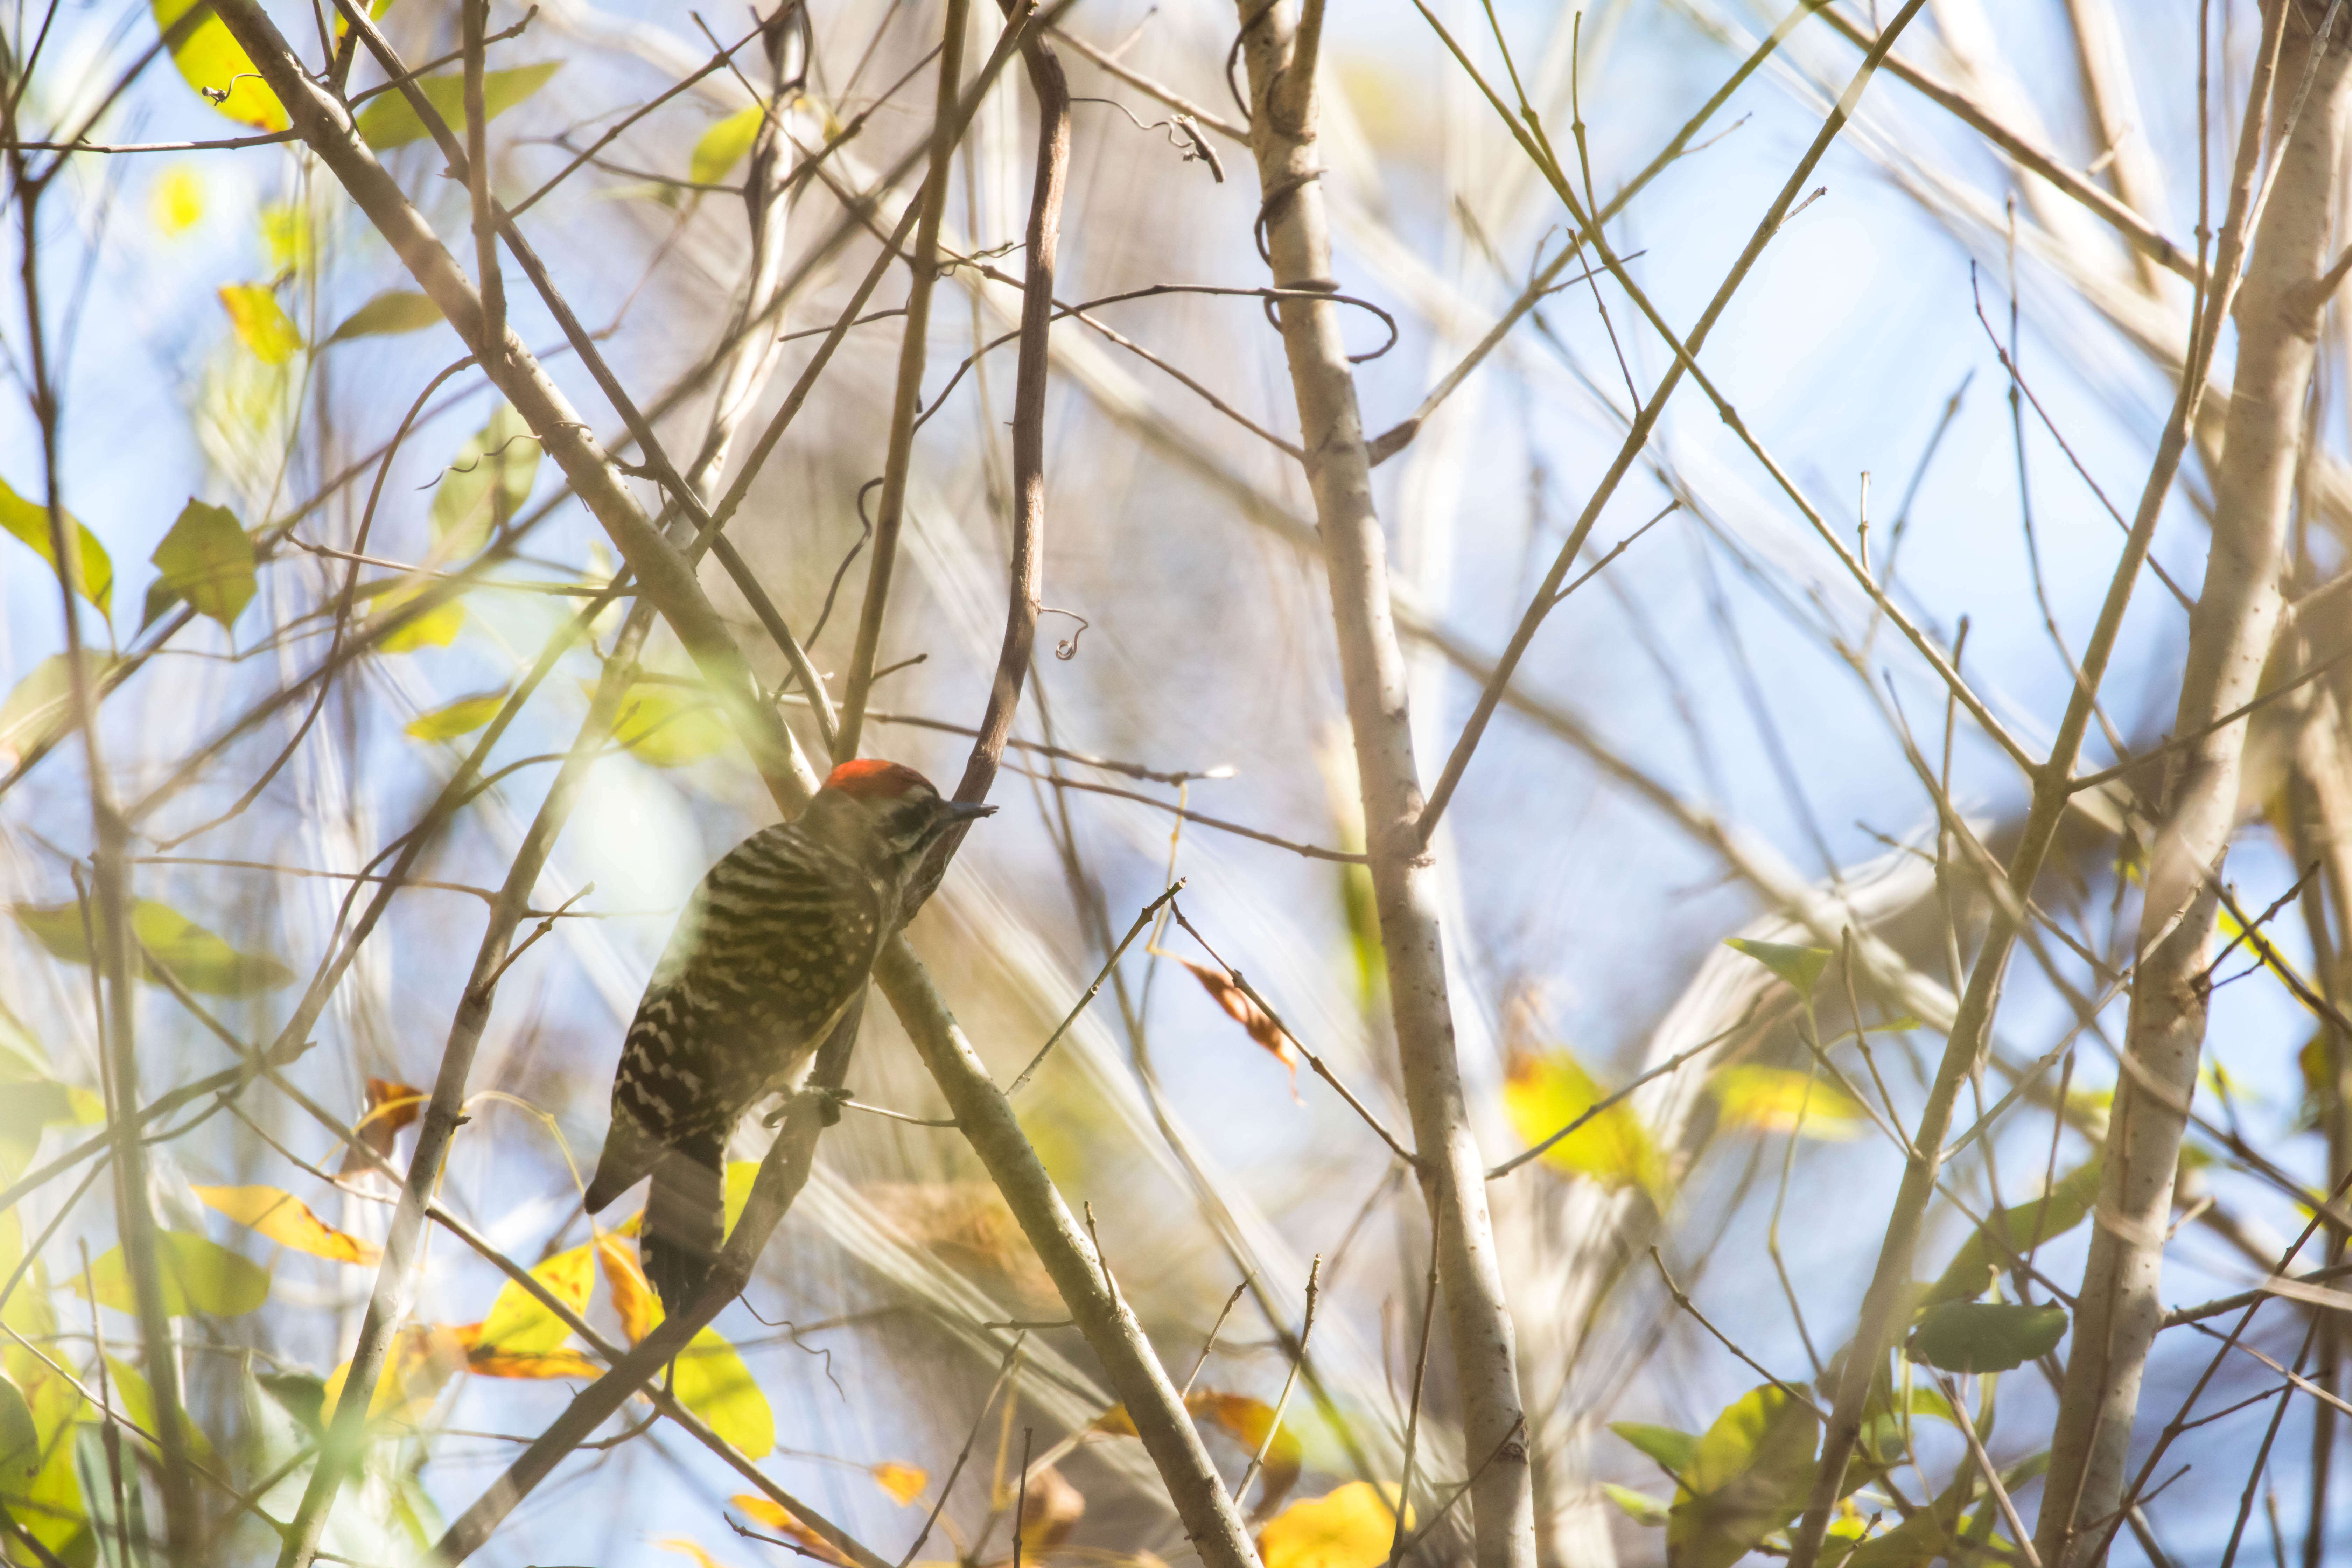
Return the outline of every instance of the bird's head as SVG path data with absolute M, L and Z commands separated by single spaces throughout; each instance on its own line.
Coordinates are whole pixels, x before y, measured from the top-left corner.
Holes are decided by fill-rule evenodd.
M 997 808 L 992 805 L 967 805 L 946 799 L 923 774 L 905 765 L 877 759 L 856 759 L 835 766 L 811 804 L 806 820 L 813 828 L 857 847 L 884 865 L 909 870 L 940 839 L 959 826 L 992 814 Z

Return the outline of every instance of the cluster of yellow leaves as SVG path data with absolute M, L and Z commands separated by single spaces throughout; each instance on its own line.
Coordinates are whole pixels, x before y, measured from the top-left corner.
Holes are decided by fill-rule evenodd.
M 706 1325 L 691 1339 L 676 1362 L 672 1390 L 678 1401 L 749 1458 L 761 1458 L 773 1450 L 774 1434 L 772 1409 L 733 1347 L 715 1330 Z M 664 1321 L 663 1310 L 635 1257 L 614 1237 L 604 1236 L 592 1245 L 612 1291 L 616 1312 L 632 1344 L 643 1339 Z

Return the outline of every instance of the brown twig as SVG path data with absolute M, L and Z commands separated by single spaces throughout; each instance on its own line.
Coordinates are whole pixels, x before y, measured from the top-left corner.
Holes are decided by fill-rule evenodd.
M 953 138 L 935 133 L 929 149 L 929 169 L 919 200 L 909 287 L 882 486 L 869 563 L 867 584 L 845 686 L 840 725 L 834 742 L 834 761 L 847 761 L 857 753 L 894 569 L 911 460 L 914 421 L 921 403 L 921 382 L 927 358 L 929 308 L 940 268 L 940 232 L 946 205 Z M 934 123 L 942 130 L 953 121 L 970 0 L 946 0 Z

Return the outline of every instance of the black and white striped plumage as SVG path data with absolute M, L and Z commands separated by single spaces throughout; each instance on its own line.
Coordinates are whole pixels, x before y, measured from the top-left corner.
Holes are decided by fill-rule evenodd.
M 611 1128 L 585 1204 L 597 1214 L 644 1176 L 653 1174 L 640 1245 L 648 1279 L 672 1310 L 700 1285 L 722 1240 L 724 1147 L 742 1112 L 770 1093 L 795 1087 L 815 1050 L 863 990 L 881 943 L 900 921 L 907 884 L 934 844 L 955 826 L 994 809 L 948 803 L 920 774 L 897 764 L 862 760 L 841 765 L 798 819 L 755 832 L 712 867 L 688 901 L 627 1032 L 613 1089 Z

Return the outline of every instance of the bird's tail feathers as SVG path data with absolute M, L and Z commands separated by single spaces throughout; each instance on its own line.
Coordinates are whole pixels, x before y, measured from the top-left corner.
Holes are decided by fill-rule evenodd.
M 719 1149 L 663 1149 L 656 1159 L 639 1246 L 645 1271 L 668 1312 L 679 1311 L 698 1289 L 710 1272 L 723 1241 L 725 1210 Z
M 665 1146 L 643 1128 L 635 1117 L 616 1106 L 597 1167 L 585 1195 L 585 1209 L 590 1215 L 599 1214 L 653 1169 Z

